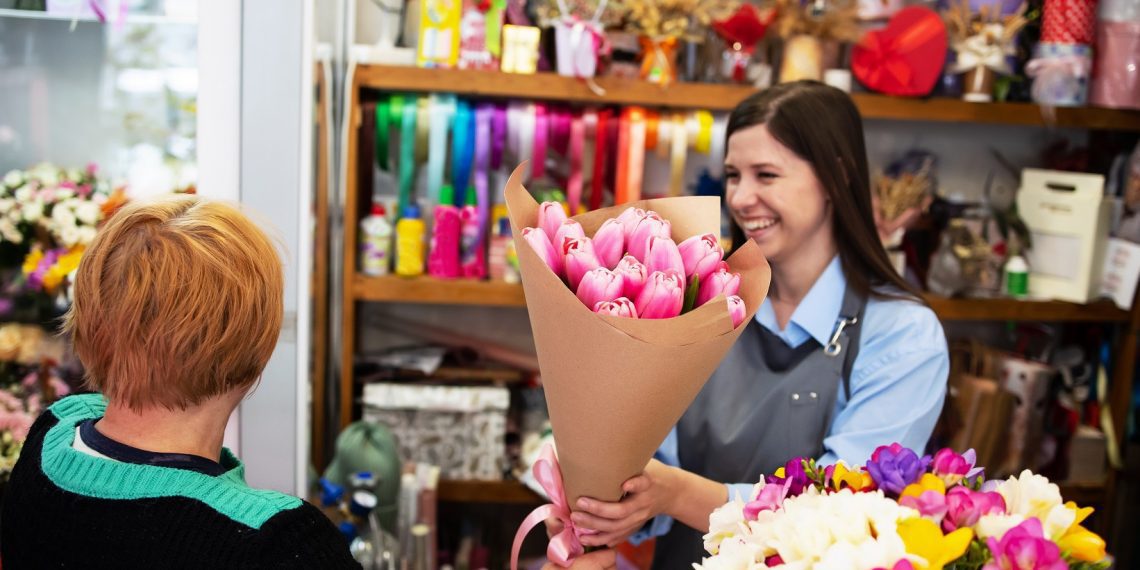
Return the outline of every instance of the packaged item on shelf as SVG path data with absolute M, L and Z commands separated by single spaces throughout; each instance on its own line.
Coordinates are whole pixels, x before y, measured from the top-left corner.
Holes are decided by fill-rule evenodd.
M 460 24 L 460 37 L 458 66 L 462 69 L 498 70 L 502 47 L 502 31 L 507 0 L 464 0 L 463 12 Z
M 1073 44 L 1053 44 L 1042 42 L 1036 47 L 1035 57 L 1026 64 L 1025 73 L 1033 78 L 1032 95 L 1034 102 L 1044 106 L 1061 106 L 1065 107 L 1082 106 L 1087 104 L 1090 76 L 1092 69 L 1092 49 L 1089 45 Z
M 970 102 L 989 102 L 993 100 L 993 92 L 997 74 L 1007 74 L 1011 72 L 1008 61 L 1009 57 L 1016 54 L 1014 39 L 1027 22 L 1023 9 L 1014 14 L 1002 16 L 996 11 L 986 11 L 981 14 L 972 13 L 967 3 L 953 5 L 943 13 L 952 49 L 957 53 L 952 70 L 956 73 L 964 73 L 963 88 L 963 100 Z
M 373 207 L 370 215 L 365 217 L 360 224 L 360 247 L 361 271 L 367 276 L 380 276 L 388 274 L 390 270 L 393 233 L 391 224 L 388 222 L 386 212 L 383 204 L 377 202 Z
M 1031 297 L 1050 298 L 1081 303 L 1087 302 L 1097 295 L 1110 223 L 1112 203 L 1104 198 L 1104 178 L 1098 175 L 1031 169 L 1023 169 L 1022 186 L 1017 197 L 1018 211 L 1030 232 L 1033 246 L 1027 256 L 1030 267 L 1029 293 Z
M 1134 0 L 1103 0 L 1100 11 L 1100 19 L 1096 25 L 1096 63 L 1093 78 L 1091 100 L 1094 105 L 1103 107 L 1140 109 L 1140 4 Z
M 496 205 L 492 216 L 493 220 L 492 225 L 494 231 L 490 240 L 488 260 L 491 279 L 511 283 L 518 283 L 519 279 L 517 263 L 517 252 L 515 252 L 509 220 L 506 215 L 505 205 Z
M 460 42 L 460 21 L 462 9 L 462 0 L 421 0 L 419 47 L 416 64 L 421 67 L 438 67 L 455 68 L 458 61 Z
M 841 44 L 857 42 L 864 35 L 858 21 L 859 9 L 855 0 L 835 0 L 828 2 L 812 2 L 804 3 L 797 0 L 776 0 L 775 7 L 777 16 L 773 24 L 778 36 L 784 41 L 779 77 L 780 83 L 801 80 L 822 81 L 825 70 L 839 67 L 839 57 Z
M 945 24 L 935 11 L 923 7 L 910 7 L 900 11 L 892 17 L 886 28 L 868 32 L 852 50 L 852 73 L 867 88 L 877 92 L 898 96 L 928 96 L 940 80 L 947 51 L 947 33 Z
M 750 83 L 749 71 L 757 45 L 764 36 L 776 13 L 773 9 L 763 12 L 756 6 L 744 3 L 730 18 L 713 23 L 713 28 L 724 41 L 725 46 L 720 74 L 723 78 L 735 83 Z
M 532 74 L 537 71 L 537 65 L 541 32 L 539 28 L 528 26 L 505 25 L 502 30 L 503 42 L 501 70 L 509 73 Z
M 1117 306 L 1125 310 L 1131 310 L 1137 288 L 1140 283 L 1140 245 L 1120 238 L 1110 238 L 1107 245 L 1100 288 L 1100 295 L 1113 299 Z
M 434 207 L 432 231 L 428 256 L 427 273 L 434 277 L 447 279 L 459 277 L 461 273 L 460 268 L 460 244 L 461 222 L 459 209 L 453 205 L 453 190 L 451 185 L 442 185 L 440 193 L 440 203 Z
M 422 275 L 424 270 L 425 225 L 421 215 L 419 206 L 413 203 L 405 207 L 402 218 L 396 224 L 396 273 L 401 276 L 412 277 Z
M 1097 0 L 1044 0 L 1040 42 L 1044 43 L 1057 44 L 1084 45 L 1089 46 L 1093 44 L 1095 35 L 1096 9 Z
M 460 210 L 460 272 L 464 278 L 479 279 L 486 277 L 487 273 L 486 256 L 485 252 L 487 247 L 485 224 L 481 223 L 476 195 L 474 187 L 469 187 L 464 205 Z
M 572 77 L 595 77 L 598 61 L 605 44 L 605 35 L 599 23 L 595 20 L 585 21 L 577 19 L 563 18 L 554 22 L 557 71 L 560 75 Z
M 1018 299 L 1025 298 L 1028 294 L 1029 267 L 1024 258 L 1020 255 L 1013 255 L 1007 261 L 1003 269 L 1005 286 L 1005 293 L 1010 296 Z
M 397 438 L 402 459 L 440 466 L 442 478 L 462 480 L 500 480 L 504 471 L 506 450 L 505 440 L 509 391 L 500 387 L 452 387 L 377 383 L 364 386 L 364 420 L 387 426 Z

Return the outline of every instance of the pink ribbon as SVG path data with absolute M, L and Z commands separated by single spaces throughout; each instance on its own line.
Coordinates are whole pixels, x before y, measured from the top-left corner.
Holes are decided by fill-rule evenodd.
M 1083 104 L 1080 80 L 1088 78 L 1092 67 L 1091 57 L 1077 54 L 1057 57 L 1037 58 L 1029 61 L 1025 67 L 1026 74 L 1035 79 L 1031 90 L 1034 101 L 1043 105 L 1060 104 Z
M 563 530 L 549 540 L 547 555 L 549 561 L 561 567 L 568 568 L 573 560 L 584 553 L 584 548 L 578 539 L 577 532 L 570 518 L 570 510 L 567 502 L 559 465 L 552 446 L 548 444 L 541 450 L 539 458 L 532 468 L 534 477 L 550 498 L 551 503 L 537 508 L 525 518 L 517 532 L 513 544 L 510 570 L 517 570 L 519 553 L 525 538 L 533 529 L 551 517 L 557 518 L 563 525 Z

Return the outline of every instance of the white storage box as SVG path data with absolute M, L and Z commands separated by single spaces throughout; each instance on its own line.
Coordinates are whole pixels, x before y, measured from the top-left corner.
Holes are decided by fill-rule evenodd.
M 506 466 L 506 416 L 509 405 L 509 392 L 506 388 L 431 386 L 378 383 L 364 386 L 364 420 L 387 426 L 397 440 L 402 460 L 439 465 L 442 478 L 458 480 L 500 480 Z
M 1027 256 L 1030 267 L 1029 296 L 1037 298 L 1045 298 L 1084 303 L 1098 296 L 1106 242 L 1110 226 L 1111 202 L 1104 197 L 1104 177 L 1097 175 L 1030 169 L 1023 169 L 1022 185 L 1017 197 L 1018 211 L 1032 234 L 1032 247 Z

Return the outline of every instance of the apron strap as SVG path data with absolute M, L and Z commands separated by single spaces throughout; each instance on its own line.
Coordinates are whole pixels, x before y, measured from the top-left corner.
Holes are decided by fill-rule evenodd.
M 849 285 L 845 292 L 844 299 L 836 329 L 836 342 L 841 333 L 846 333 L 847 343 L 841 349 L 844 353 L 841 380 L 844 392 L 845 400 L 849 402 L 851 395 L 850 378 L 855 360 L 859 352 L 862 328 L 866 305 L 866 299 L 855 292 Z

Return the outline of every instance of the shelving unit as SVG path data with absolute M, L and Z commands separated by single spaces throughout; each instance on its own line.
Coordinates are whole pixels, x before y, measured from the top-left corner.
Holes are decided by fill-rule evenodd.
M 638 105 L 656 108 L 729 110 L 755 90 L 747 87 L 680 83 L 665 87 L 632 80 L 597 78 L 597 83 L 606 93 L 599 96 L 582 80 L 550 74 L 518 75 L 489 72 L 360 65 L 351 81 L 349 92 L 346 197 L 341 319 L 340 390 L 340 425 L 352 422 L 353 358 L 356 345 L 357 310 L 359 303 L 370 302 L 503 307 L 526 307 L 521 285 L 498 282 L 448 281 L 429 278 L 367 277 L 356 273 L 357 221 L 363 213 L 357 178 L 361 102 L 373 92 L 398 93 L 448 93 L 485 98 L 539 100 L 588 105 Z M 1137 362 L 1134 348 L 1140 331 L 1140 303 L 1129 313 L 1103 301 L 1085 305 L 1051 301 L 1010 301 L 1006 299 L 949 299 L 932 296 L 926 299 L 944 321 L 1033 321 L 1067 323 L 1104 323 L 1122 327 L 1115 353 L 1118 359 L 1110 397 L 1118 439 L 1122 439 L 1132 381 Z M 1087 108 L 1058 110 L 1050 123 L 1037 105 L 1019 103 L 975 104 L 949 99 L 903 99 L 859 93 L 853 97 L 865 119 L 931 122 L 958 122 L 1031 127 L 1057 127 L 1104 131 L 1140 132 L 1140 112 Z M 441 483 L 439 498 L 443 501 L 530 504 L 538 497 L 517 482 L 449 482 Z M 1115 484 L 1111 474 L 1106 484 L 1061 485 L 1067 498 L 1103 505 Z
M 70 22 L 75 21 L 83 23 L 107 23 L 112 25 L 118 21 L 118 13 L 109 15 L 106 22 L 101 22 L 97 19 L 90 17 L 76 17 L 68 14 L 50 13 L 42 11 L 0 8 L 0 18 L 12 18 L 51 21 L 59 21 Z M 128 13 L 125 19 L 126 24 L 160 24 L 197 25 L 197 18 L 172 15 Z

